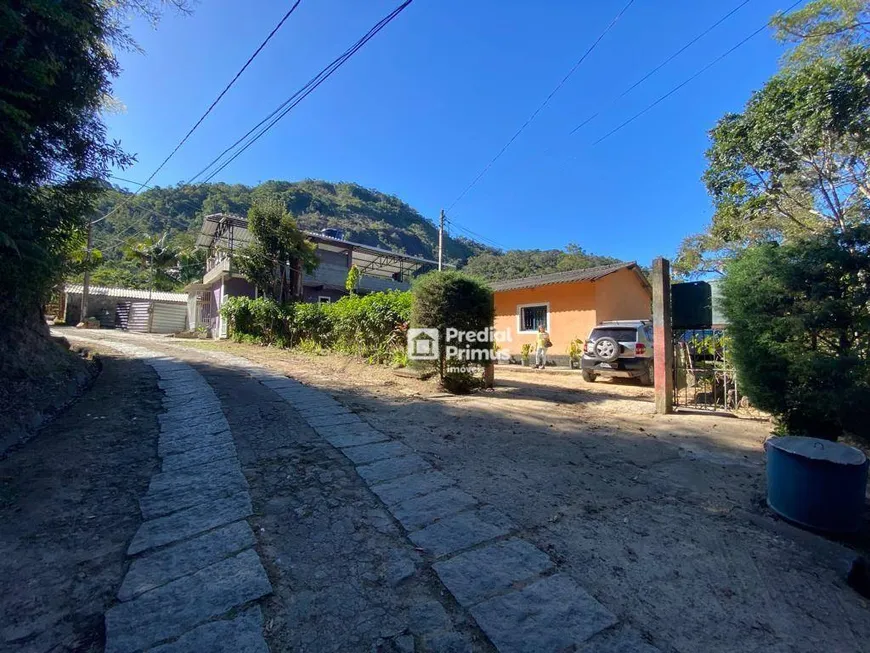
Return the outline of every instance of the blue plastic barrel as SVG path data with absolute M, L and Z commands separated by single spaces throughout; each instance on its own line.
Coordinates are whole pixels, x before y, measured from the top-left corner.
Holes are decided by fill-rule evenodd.
M 787 436 L 768 439 L 765 443 L 767 455 L 767 502 L 771 509 L 788 520 L 815 530 L 838 533 L 856 532 L 860 527 L 864 509 L 868 475 L 868 458 L 862 451 L 848 445 L 810 437 Z

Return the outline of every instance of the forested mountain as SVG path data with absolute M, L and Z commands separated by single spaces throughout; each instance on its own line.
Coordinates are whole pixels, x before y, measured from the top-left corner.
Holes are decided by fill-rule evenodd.
M 147 288 L 152 280 L 151 274 L 123 256 L 124 249 L 130 242 L 168 234 L 167 245 L 181 252 L 180 268 L 176 271 L 177 283 L 164 275 L 157 281 L 161 289 L 178 288 L 202 275 L 202 252 L 194 251 L 193 244 L 204 215 L 226 211 L 245 216 L 253 201 L 261 197 L 277 196 L 284 201 L 302 229 L 315 232 L 327 227 L 341 229 L 346 239 L 435 260 L 437 256 L 438 227 L 400 199 L 352 183 L 306 180 L 297 182 L 269 181 L 254 187 L 238 184 L 215 183 L 148 189 L 135 196 L 119 187 L 108 187 L 97 209 L 96 217 L 109 215 L 94 226 L 94 245 L 103 254 L 103 264 L 91 274 L 93 284 Z M 513 250 L 505 253 L 469 239 L 446 236 L 445 241 L 445 260 L 485 280 L 498 280 L 613 263 L 616 259 L 588 254 L 576 245 L 569 245 L 566 250 Z
M 95 225 L 94 244 L 104 255 L 104 264 L 91 275 L 95 284 L 147 287 L 151 277 L 131 262 L 124 260 L 122 253 L 126 242 L 150 235 L 169 234 L 168 242 L 177 249 L 190 250 L 205 215 L 221 212 L 230 212 L 245 216 L 253 201 L 260 197 L 277 196 L 283 200 L 303 230 L 316 231 L 327 227 L 341 229 L 346 239 L 435 260 L 437 256 L 437 226 L 400 199 L 350 183 L 332 183 L 324 181 L 306 180 L 298 182 L 269 181 L 254 187 L 238 184 L 202 184 L 149 189 L 131 198 L 129 192 L 116 187 L 109 188 L 97 209 L 97 216 L 110 214 L 108 218 Z M 445 241 L 445 260 L 460 266 L 477 253 L 494 250 L 468 239 L 447 237 Z M 194 257 L 188 256 L 185 261 L 180 281 L 185 282 L 202 275 Z
M 470 258 L 464 268 L 466 273 L 491 281 L 498 281 L 548 273 L 580 269 L 621 262 L 615 258 L 590 254 L 575 244 L 569 244 L 565 250 L 510 250 L 504 253 L 483 252 Z

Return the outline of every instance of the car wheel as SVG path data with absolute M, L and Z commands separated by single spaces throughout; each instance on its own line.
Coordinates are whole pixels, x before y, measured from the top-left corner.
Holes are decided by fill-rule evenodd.
M 620 352 L 620 345 L 614 338 L 608 337 L 602 337 L 595 341 L 593 350 L 596 357 L 600 360 L 607 362 L 614 362 L 619 358 Z
M 582 376 L 583 380 L 590 383 L 595 381 L 597 375 L 592 372 L 588 370 L 582 370 Z

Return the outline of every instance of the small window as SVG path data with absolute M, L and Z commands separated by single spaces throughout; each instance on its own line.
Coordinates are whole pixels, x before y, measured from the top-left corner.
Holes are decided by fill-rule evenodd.
M 548 307 L 545 303 L 544 305 L 537 305 L 521 306 L 519 318 L 520 320 L 520 331 L 525 332 L 536 331 L 541 325 L 547 330 L 548 311 Z
M 331 298 L 328 296 L 318 296 L 318 303 L 322 304 L 326 304 L 331 303 Z

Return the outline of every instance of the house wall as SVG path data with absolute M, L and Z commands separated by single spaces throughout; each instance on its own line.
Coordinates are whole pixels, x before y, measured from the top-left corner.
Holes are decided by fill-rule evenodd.
M 635 271 L 627 269 L 623 269 L 604 277 L 595 282 L 597 317 L 598 321 L 633 319 L 651 319 L 652 313 L 651 309 L 652 299 L 651 290 L 642 284 Z
M 256 294 L 255 288 L 244 278 L 229 278 L 224 281 L 224 297 L 244 297 L 255 298 Z
M 534 344 L 536 337 L 534 333 L 519 333 L 519 305 L 549 303 L 549 320 L 548 329 L 553 346 L 549 351 L 549 355 L 564 356 L 571 340 L 578 337 L 585 339 L 591 329 L 596 323 L 596 299 L 595 284 L 590 282 L 576 282 L 570 283 L 549 285 L 536 288 L 495 292 L 495 329 L 510 332 L 511 342 L 505 343 L 504 348 L 508 350 L 512 356 L 519 356 L 521 347 L 525 342 Z
M 351 268 L 351 256 L 349 252 L 335 252 L 318 248 L 316 254 L 321 264 L 335 266 L 347 269 Z
M 319 289 L 310 287 L 303 287 L 303 301 L 308 302 L 318 302 L 320 296 L 329 297 L 331 302 L 336 302 L 342 297 L 347 295 L 347 292 L 340 290 L 328 288 Z

